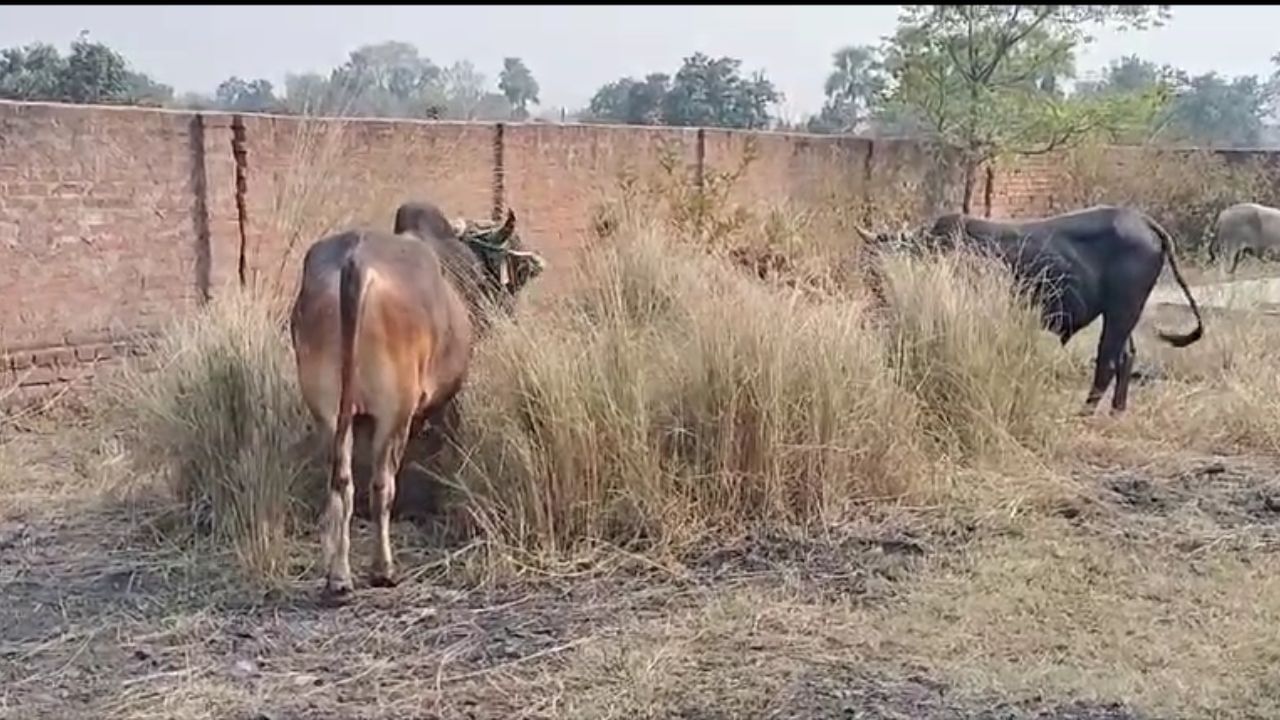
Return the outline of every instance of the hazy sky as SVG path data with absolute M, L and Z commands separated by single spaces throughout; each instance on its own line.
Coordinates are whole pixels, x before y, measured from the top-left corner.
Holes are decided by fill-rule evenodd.
M 438 66 L 469 58 L 495 87 L 503 56 L 521 56 L 541 84 L 542 110 L 564 106 L 571 110 L 583 107 L 596 88 L 623 75 L 642 76 L 651 71 L 675 72 L 683 57 L 696 52 L 742 58 L 745 72 L 763 68 L 786 97 L 781 115 L 790 119 L 819 108 L 832 52 L 842 45 L 874 43 L 893 30 L 899 6 L 539 6 L 342 6 L 299 8 L 279 6 L 0 6 L 0 47 L 46 40 L 64 49 L 81 29 L 125 54 L 137 68 L 181 91 L 211 92 L 227 76 L 266 77 L 281 86 L 286 72 L 328 71 L 361 44 L 392 40 L 412 42 Z M 1269 57 L 1280 50 L 1280 6 L 1174 6 L 1172 21 L 1159 30 L 1118 34 L 1103 31 L 1079 58 L 1082 72 L 1130 52 L 1195 73 L 1216 70 L 1226 75 L 1271 73 Z

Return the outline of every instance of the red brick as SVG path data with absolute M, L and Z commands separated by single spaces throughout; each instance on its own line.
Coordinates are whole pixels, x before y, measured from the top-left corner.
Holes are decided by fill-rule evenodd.
M 33 385 L 49 383 L 55 383 L 59 381 L 59 372 L 56 367 L 40 366 L 17 372 L 17 378 L 20 385 Z

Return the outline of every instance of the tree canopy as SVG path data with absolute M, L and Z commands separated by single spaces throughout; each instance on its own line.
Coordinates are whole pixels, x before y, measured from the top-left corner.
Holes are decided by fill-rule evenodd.
M 846 46 L 833 54 L 833 67 L 824 84 L 825 102 L 820 112 L 810 120 L 808 130 L 816 132 L 838 132 L 849 133 L 861 130 L 873 111 L 880 102 L 887 85 L 887 78 L 877 49 L 870 46 Z
M 659 72 L 650 74 L 643 80 L 625 77 L 601 87 L 590 100 L 587 116 L 592 121 L 637 124 L 661 124 L 673 126 L 704 126 L 749 129 L 766 129 L 772 120 L 771 107 L 782 100 L 782 96 L 762 72 L 754 72 L 749 77 L 742 75 L 742 61 L 730 57 L 712 58 L 702 53 L 696 53 L 686 58 L 673 78 Z
M 528 115 L 528 105 L 531 103 L 535 105 L 539 104 L 539 86 L 536 80 L 520 58 L 514 57 L 506 57 L 503 62 L 503 69 L 499 77 L 499 87 L 512 108 L 513 117 L 517 119 L 526 119 Z
M 1168 17 L 1168 6 L 904 5 L 897 31 L 882 48 L 891 85 L 886 102 L 889 109 L 914 121 L 931 136 L 962 150 L 966 175 L 964 209 L 968 212 L 976 167 L 998 155 L 1046 152 L 1126 123 L 1128 116 L 1152 112 L 1148 103 L 1126 98 L 1068 96 L 1061 87 L 1063 80 L 1074 77 L 1076 48 L 1092 40 L 1085 30 L 1092 26 L 1144 29 Z
M 154 81 L 144 74 L 134 71 L 123 56 L 104 44 L 90 41 L 87 32 L 82 32 L 70 45 L 70 53 L 64 56 L 52 44 L 40 43 L 0 50 L 0 98 L 24 101 L 56 101 L 78 103 L 155 105 L 168 103 L 174 97 L 172 88 Z

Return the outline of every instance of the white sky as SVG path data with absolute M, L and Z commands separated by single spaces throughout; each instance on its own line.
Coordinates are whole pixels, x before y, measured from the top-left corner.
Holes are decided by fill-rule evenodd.
M 542 110 L 564 106 L 571 111 L 584 105 L 598 86 L 624 75 L 641 76 L 652 71 L 676 72 L 683 57 L 698 51 L 741 58 L 745 72 L 763 68 L 786 98 L 779 114 L 790 119 L 819 108 L 832 53 L 842 45 L 875 43 L 893 30 L 899 6 L 418 6 L 341 6 L 296 8 L 281 6 L 9 6 L 0 6 L 0 47 L 46 41 L 65 49 L 81 29 L 122 52 L 139 69 L 181 91 L 211 92 L 227 76 L 264 77 L 281 86 L 286 72 L 328 71 L 358 45 L 393 40 L 411 42 L 439 66 L 469 58 L 495 88 L 503 55 L 522 57 L 541 85 Z M 1089 70 L 1127 53 L 1178 66 L 1195 74 L 1216 70 L 1224 75 L 1271 74 L 1270 56 L 1280 50 L 1280 6 L 1190 6 L 1173 7 L 1173 18 L 1164 28 L 1140 33 L 1101 33 L 1079 58 L 1080 70 Z

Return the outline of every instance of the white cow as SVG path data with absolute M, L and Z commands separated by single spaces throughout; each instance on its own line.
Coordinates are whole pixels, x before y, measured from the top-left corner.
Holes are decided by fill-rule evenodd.
M 1234 274 L 1240 261 L 1246 252 L 1251 252 L 1261 259 L 1268 250 L 1280 249 L 1280 210 L 1255 203 L 1239 203 L 1226 208 L 1219 213 L 1214 228 L 1214 236 L 1209 243 L 1209 254 L 1211 262 L 1217 262 L 1219 257 L 1231 260 L 1229 273 Z

